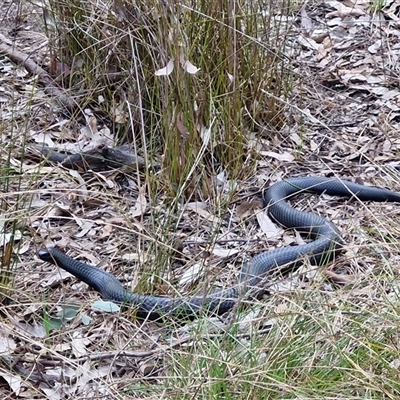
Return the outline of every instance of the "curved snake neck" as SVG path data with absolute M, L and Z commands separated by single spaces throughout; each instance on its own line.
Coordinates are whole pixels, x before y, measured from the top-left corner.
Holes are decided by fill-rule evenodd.
M 265 289 L 266 275 L 273 270 L 283 267 L 287 270 L 293 270 L 303 264 L 306 258 L 313 265 L 324 265 L 330 262 L 344 243 L 337 227 L 332 223 L 319 216 L 294 209 L 286 203 L 287 199 L 302 192 L 324 193 L 348 197 L 354 196 L 363 201 L 369 200 L 383 202 L 400 202 L 400 194 L 383 188 L 371 187 L 331 178 L 314 177 L 290 178 L 274 184 L 264 194 L 264 206 L 268 206 L 268 213 L 275 221 L 288 228 L 295 228 L 302 234 L 313 238 L 314 240 L 303 245 L 280 248 L 258 254 L 242 267 L 239 283 L 229 288 L 189 298 L 161 297 L 137 294 L 125 289 L 116 277 L 97 267 L 73 259 L 55 247 L 41 249 L 38 253 L 39 258 L 55 265 L 69 272 L 98 291 L 107 300 L 137 307 L 137 317 L 156 320 L 171 314 L 178 317 L 193 318 L 203 312 L 220 315 L 230 310 L 237 304 L 239 299 L 249 299 L 259 296 Z

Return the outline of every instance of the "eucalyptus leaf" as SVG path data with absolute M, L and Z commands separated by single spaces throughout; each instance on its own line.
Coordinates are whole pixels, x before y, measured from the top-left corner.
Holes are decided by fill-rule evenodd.
M 92 321 L 92 318 L 86 314 L 84 314 L 81 319 L 82 323 L 87 326 L 88 325 L 90 325 Z
M 110 301 L 98 300 L 94 302 L 92 306 L 92 310 L 97 311 L 111 312 L 112 313 L 118 312 L 120 311 L 120 307 L 116 304 Z
M 80 306 L 79 306 L 75 304 L 68 304 L 64 306 L 63 305 L 61 310 L 56 314 L 59 318 L 65 321 L 69 321 L 75 318 L 79 312 Z
M 47 331 L 56 330 L 60 330 L 63 325 L 63 321 L 61 319 L 57 318 L 51 318 L 46 321 L 46 329 Z

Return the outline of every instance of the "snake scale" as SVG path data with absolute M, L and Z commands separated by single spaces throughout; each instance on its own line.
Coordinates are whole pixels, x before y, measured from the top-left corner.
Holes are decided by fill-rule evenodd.
M 73 259 L 55 247 L 41 249 L 38 253 L 39 259 L 53 264 L 69 272 L 98 291 L 104 299 L 118 303 L 137 307 L 137 317 L 156 320 L 168 315 L 193 319 L 202 313 L 221 315 L 230 310 L 241 300 L 247 300 L 258 296 L 264 291 L 266 276 L 273 270 L 281 268 L 294 270 L 307 260 L 313 265 L 327 265 L 344 244 L 338 229 L 334 224 L 319 216 L 294 209 L 285 201 L 298 193 L 308 192 L 349 197 L 355 197 L 361 201 L 400 202 L 400 194 L 383 188 L 366 186 L 338 179 L 318 177 L 301 177 L 287 179 L 274 184 L 264 192 L 263 200 L 270 217 L 280 224 L 288 228 L 293 228 L 313 240 L 305 244 L 280 248 L 258 254 L 243 266 L 238 283 L 231 287 L 188 298 L 178 298 L 136 294 L 128 290 L 111 274 L 97 267 Z

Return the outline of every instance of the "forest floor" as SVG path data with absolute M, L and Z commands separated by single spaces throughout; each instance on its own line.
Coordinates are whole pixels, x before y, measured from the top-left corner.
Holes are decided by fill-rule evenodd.
M 259 138 L 254 149 L 259 156 L 253 175 L 242 181 L 229 182 L 229 175 L 214 177 L 221 186 L 235 188 L 231 203 L 222 211 L 204 199 L 187 199 L 172 216 L 167 196 L 154 199 L 148 194 L 145 176 L 140 172 L 118 168 L 101 172 L 73 170 L 44 160 L 36 148 L 40 143 L 53 147 L 64 124 L 76 127 L 63 132 L 64 149 L 73 151 L 114 142 L 114 133 L 89 110 L 84 121 L 69 121 L 60 104 L 48 95 L 35 77 L 0 50 L 0 74 L 1 202 L 3 246 L 3 301 L 0 324 L 0 392 L 3 399 L 27 398 L 184 399 L 264 399 L 398 399 L 400 395 L 398 380 L 400 237 L 400 209 L 396 204 L 368 203 L 325 196 L 299 196 L 291 205 L 323 216 L 334 222 L 343 233 L 347 246 L 334 264 L 322 269 L 303 267 L 297 272 L 270 282 L 269 295 L 242 314 L 222 318 L 206 317 L 184 325 L 172 320 L 165 324 L 136 320 L 132 311 L 107 312 L 94 302 L 100 297 L 70 275 L 41 261 L 36 255 L 40 247 L 56 245 L 67 250 L 70 255 L 113 272 L 126 286 L 159 295 L 182 295 L 202 292 L 211 282 L 218 286 L 229 285 L 236 280 L 243 261 L 274 246 L 287 246 L 304 243 L 300 235 L 282 230 L 268 220 L 267 211 L 259 207 L 262 189 L 289 176 L 316 175 L 334 177 L 400 191 L 400 93 L 399 89 L 400 53 L 400 1 L 389 1 L 375 9 L 368 0 L 349 1 L 323 0 L 307 3 L 291 15 L 292 29 L 286 55 L 292 59 L 294 83 L 290 98 L 284 101 L 285 124 L 279 131 Z M 6 43 L 27 54 L 45 68 L 50 46 L 43 29 L 42 9 L 30 3 L 4 0 L 0 6 L 0 45 Z M 154 172 L 154 179 L 161 179 L 163 168 Z M 161 262 L 166 266 L 155 271 L 152 266 Z

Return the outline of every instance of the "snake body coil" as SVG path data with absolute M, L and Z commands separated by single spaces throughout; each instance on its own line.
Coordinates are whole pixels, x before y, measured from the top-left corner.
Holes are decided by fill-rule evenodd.
M 95 289 L 107 300 L 137 307 L 137 317 L 156 320 L 166 315 L 171 315 L 188 318 L 194 318 L 202 312 L 220 315 L 232 309 L 239 299 L 248 299 L 259 295 L 263 290 L 263 286 L 267 274 L 273 270 L 282 267 L 293 269 L 300 266 L 307 258 L 312 265 L 324 265 L 331 261 L 334 256 L 340 249 L 343 243 L 338 228 L 332 223 L 319 216 L 297 210 L 289 206 L 285 200 L 301 192 L 323 193 L 348 197 L 355 197 L 363 201 L 369 200 L 381 202 L 400 202 L 400 193 L 393 192 L 383 188 L 370 187 L 336 179 L 317 177 L 290 178 L 274 184 L 264 194 L 264 205 L 269 207 L 267 212 L 275 221 L 288 228 L 294 228 L 303 234 L 315 240 L 302 245 L 280 248 L 259 254 L 250 260 L 242 269 L 239 283 L 233 287 L 190 298 L 179 298 L 148 296 L 136 294 L 124 288 L 120 282 L 112 275 L 94 266 L 73 259 L 55 247 L 41 249 L 38 254 L 40 259 L 56 265 L 72 274 Z

